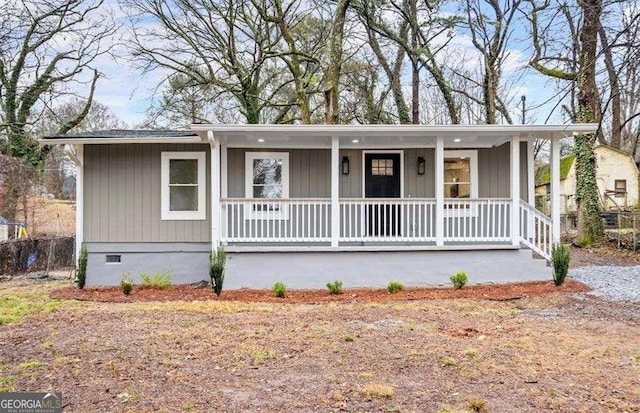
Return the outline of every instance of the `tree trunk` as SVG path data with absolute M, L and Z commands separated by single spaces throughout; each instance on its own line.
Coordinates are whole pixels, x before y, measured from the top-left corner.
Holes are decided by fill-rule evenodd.
M 596 178 L 596 164 L 594 150 L 596 134 L 575 136 L 576 172 L 577 235 L 576 241 L 578 244 L 588 246 L 594 244 L 602 234 L 603 230 L 600 214 L 599 196 Z M 599 99 L 596 81 L 595 62 L 596 61 L 598 30 L 602 7 L 602 0 L 588 0 L 578 2 L 583 11 L 583 26 L 580 31 L 579 38 L 581 47 L 579 56 L 578 99 L 578 112 L 576 122 L 596 123 L 600 121 Z
M 329 64 L 326 75 L 325 102 L 325 124 L 339 124 L 339 86 L 342 64 L 343 41 L 346 12 L 351 0 L 338 0 L 336 8 L 336 13 L 333 19 L 329 41 L 330 43 L 329 48 L 330 52 L 329 59 Z

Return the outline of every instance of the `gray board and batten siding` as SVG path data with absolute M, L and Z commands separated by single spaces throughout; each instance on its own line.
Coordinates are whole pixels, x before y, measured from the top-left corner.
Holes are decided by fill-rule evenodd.
M 208 144 L 129 144 L 103 145 L 85 145 L 84 156 L 84 242 L 89 243 L 99 243 L 200 242 L 211 242 L 210 207 L 210 148 Z M 206 152 L 206 180 L 205 184 L 207 205 L 205 220 L 161 220 L 161 153 L 167 151 L 187 151 Z
M 331 198 L 330 149 L 292 149 L 283 151 L 289 153 L 289 197 L 294 198 Z M 479 198 L 506 198 L 510 196 L 510 145 L 506 143 L 498 147 L 478 149 Z M 431 148 L 404 149 L 404 198 L 435 198 L 435 150 Z M 362 149 L 342 149 L 338 158 L 349 157 L 350 171 L 348 175 L 339 174 L 339 198 L 361 198 L 363 186 L 362 178 Z M 245 198 L 245 152 L 261 152 L 256 149 L 228 148 L 228 198 Z M 527 143 L 522 141 L 520 155 L 520 176 L 521 198 L 526 200 L 528 183 L 527 168 Z M 417 160 L 418 156 L 424 156 L 426 164 L 426 171 L 424 175 L 417 175 Z

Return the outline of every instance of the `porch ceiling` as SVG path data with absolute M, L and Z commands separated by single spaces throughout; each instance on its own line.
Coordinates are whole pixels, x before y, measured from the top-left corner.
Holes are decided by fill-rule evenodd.
M 514 136 L 519 136 L 521 140 L 546 139 L 557 139 L 569 136 L 575 133 L 585 133 L 594 132 L 598 126 L 594 124 L 547 125 L 242 125 L 194 124 L 190 128 L 199 134 L 204 141 L 207 137 L 207 133 L 211 132 L 216 140 L 229 147 L 301 148 L 330 148 L 332 136 L 338 136 L 341 148 L 388 148 L 435 147 L 437 137 L 443 136 L 446 148 L 465 148 L 498 146 L 508 141 Z

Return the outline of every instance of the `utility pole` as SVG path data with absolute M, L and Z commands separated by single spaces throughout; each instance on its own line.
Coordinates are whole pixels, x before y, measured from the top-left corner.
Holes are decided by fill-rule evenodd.
M 524 95 L 521 96 L 522 108 L 522 122 L 523 126 L 525 123 L 525 114 L 526 112 L 525 108 L 526 100 L 526 96 Z

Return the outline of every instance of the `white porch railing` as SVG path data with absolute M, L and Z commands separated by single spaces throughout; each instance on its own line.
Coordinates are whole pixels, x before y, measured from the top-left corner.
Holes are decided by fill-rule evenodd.
M 263 199 L 229 198 L 221 200 L 222 228 L 221 242 L 329 242 L 331 234 L 330 229 L 330 199 Z
M 457 242 L 498 242 L 509 241 L 511 236 L 510 225 L 511 203 L 510 199 L 485 198 L 487 199 L 445 199 L 444 204 L 444 241 Z
M 263 199 L 229 198 L 221 200 L 221 242 L 226 243 L 331 243 L 331 199 Z M 426 198 L 383 198 L 367 199 L 339 199 L 339 243 L 360 242 L 392 242 L 427 243 L 436 241 L 436 200 Z M 510 199 L 446 199 L 444 203 L 443 241 L 459 243 L 506 242 L 511 241 L 510 218 L 512 204 Z
M 435 241 L 435 200 L 419 198 L 353 198 L 349 199 L 339 199 L 341 225 L 339 242 L 382 242 L 386 241 L 405 242 Z
M 520 205 L 520 231 L 521 241 L 531 249 L 546 259 L 551 261 L 552 237 L 552 223 L 551 218 L 537 210 L 535 207 L 521 200 Z

